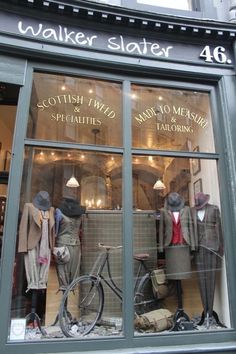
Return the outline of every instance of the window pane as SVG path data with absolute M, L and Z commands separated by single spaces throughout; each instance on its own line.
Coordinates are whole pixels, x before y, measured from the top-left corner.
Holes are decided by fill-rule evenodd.
M 146 156 L 133 156 L 133 198 L 134 210 L 133 214 L 134 230 L 134 274 L 135 284 L 134 309 L 136 314 L 135 323 L 135 331 L 136 335 L 148 333 L 161 333 L 171 331 L 198 330 L 202 331 L 221 330 L 226 327 L 230 327 L 229 305 L 227 291 L 227 284 L 223 246 L 223 236 L 216 160 L 198 160 L 198 172 L 194 174 L 195 165 L 191 159 L 185 158 Z M 160 318 L 169 319 L 161 322 Z
M 136 147 L 165 150 L 181 150 L 190 151 L 198 147 L 201 152 L 215 152 L 213 137 L 212 120 L 208 94 L 194 91 L 189 91 L 148 87 L 132 85 L 132 106 L 133 146 Z
M 112 5 L 116 5 L 120 6 L 121 4 L 121 0 L 89 0 L 91 1 L 100 3 Z
M 49 74 L 35 73 L 32 92 L 30 112 L 27 136 L 30 138 L 90 144 L 121 146 L 122 142 L 121 137 L 122 122 L 121 85 L 116 83 L 98 80 Z
M 5 216 L 6 206 L 7 200 L 8 180 L 11 161 L 12 153 L 12 146 L 15 123 L 17 104 L 18 97 L 19 87 L 9 84 L 4 83 L 0 83 L 0 258 L 1 256 L 2 240 L 3 236 Z
M 173 2 L 173 0 L 137 0 L 137 3 L 149 5 L 156 6 L 171 8 L 183 10 L 191 10 L 192 8 L 192 1 L 190 0 L 178 0 L 177 2 Z
M 25 159 L 20 203 L 19 228 L 15 262 L 11 315 L 11 327 L 15 328 L 18 319 L 23 323 L 23 340 L 33 340 L 77 337 L 83 339 L 87 337 L 91 338 L 107 336 L 122 336 L 122 309 L 121 292 L 112 284 L 112 290 L 104 283 L 110 280 L 109 273 L 118 288 L 122 290 L 122 212 L 121 207 L 122 160 L 121 156 L 101 153 L 66 150 L 27 148 L 25 152 Z M 100 270 L 104 278 L 100 283 L 96 275 Z M 110 265 L 109 271 L 106 265 L 102 268 L 103 263 L 108 260 Z M 10 330 L 9 339 L 14 340 L 13 330 Z M 73 280 L 80 276 L 84 276 L 78 282 Z M 69 284 L 73 281 L 75 284 L 69 289 Z M 85 276 L 93 273 L 93 277 Z M 109 260 L 106 257 L 109 252 Z M 106 245 L 102 247 L 99 243 Z

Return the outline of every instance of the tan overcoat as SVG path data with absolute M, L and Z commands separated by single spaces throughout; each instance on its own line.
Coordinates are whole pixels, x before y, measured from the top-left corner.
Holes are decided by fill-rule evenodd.
M 36 247 L 36 246 L 40 241 L 42 233 L 41 224 L 41 219 L 40 210 L 35 207 L 32 203 L 26 203 L 24 206 L 19 229 L 19 233 L 18 252 L 27 252 L 32 249 Z M 54 246 L 55 236 L 55 226 L 54 209 L 52 206 L 49 210 L 49 246 L 51 250 Z

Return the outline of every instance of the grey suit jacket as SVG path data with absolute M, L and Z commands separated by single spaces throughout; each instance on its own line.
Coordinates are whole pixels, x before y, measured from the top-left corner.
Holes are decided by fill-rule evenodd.
M 219 252 L 222 256 L 223 252 L 223 238 L 221 224 L 220 212 L 218 206 L 207 204 L 205 207 L 205 215 L 203 220 L 204 228 L 204 235 L 199 235 L 197 219 L 197 210 L 194 206 L 191 210 L 193 220 L 194 232 L 197 244 L 197 248 L 198 247 L 202 246 L 207 248 Z
M 170 245 L 172 240 L 173 228 L 172 212 L 167 209 L 163 208 L 160 212 L 159 236 L 159 252 L 163 252 L 164 248 Z M 191 250 L 195 250 L 195 241 L 192 221 L 190 209 L 188 206 L 186 206 L 180 210 L 180 220 L 183 237 L 187 245 L 189 245 Z

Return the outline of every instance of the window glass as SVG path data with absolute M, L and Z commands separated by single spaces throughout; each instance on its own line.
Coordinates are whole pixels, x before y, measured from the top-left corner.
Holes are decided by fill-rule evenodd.
M 208 94 L 195 91 L 190 91 L 132 85 L 132 115 L 133 137 L 133 147 L 152 148 L 163 150 L 180 150 L 191 151 L 197 149 L 201 152 L 215 152 L 209 97 Z
M 121 0 L 90 0 L 90 1 L 102 3 L 104 4 L 115 5 L 121 6 Z
M 121 146 L 121 136 L 122 121 L 121 88 L 120 84 L 87 78 L 72 77 L 61 75 L 55 75 L 35 73 L 34 77 L 31 101 L 31 108 L 29 114 L 29 122 L 28 126 L 27 137 L 39 139 L 81 143 L 101 145 L 106 145 Z
M 12 150 L 12 144 L 15 125 L 16 112 L 19 89 L 17 86 L 9 84 L 4 83 L 0 83 L 0 256 L 1 254 L 2 241 L 5 216 L 6 204 L 7 200 L 7 196 L 8 180 L 11 160 Z
M 178 0 L 177 2 L 173 2 L 173 0 L 137 0 L 137 3 L 142 4 L 156 6 L 171 8 L 183 10 L 191 10 L 192 8 L 192 1 L 190 0 Z
M 147 156 L 133 156 L 133 198 L 134 210 L 133 214 L 134 232 L 134 277 L 136 286 L 134 291 L 135 335 L 141 335 L 151 333 L 160 334 L 168 332 L 193 330 L 203 331 L 220 330 L 230 327 L 230 323 L 224 253 L 222 223 L 220 209 L 220 202 L 217 173 L 217 165 L 215 160 L 208 160 L 171 157 Z
M 122 160 L 120 155 L 107 154 L 74 150 L 28 148 L 25 152 L 25 158 L 20 203 L 19 226 L 14 272 L 11 315 L 10 342 L 16 339 L 29 340 L 48 339 L 77 337 L 81 339 L 122 335 L 122 303 L 121 299 L 122 279 L 122 232 L 121 187 L 122 178 L 121 169 Z M 22 336 L 17 337 L 14 332 L 18 325 L 22 328 Z M 99 283 L 100 273 L 103 280 Z M 80 275 L 81 281 L 75 281 Z M 110 289 L 106 282 L 112 284 Z M 85 276 L 90 273 L 94 276 Z

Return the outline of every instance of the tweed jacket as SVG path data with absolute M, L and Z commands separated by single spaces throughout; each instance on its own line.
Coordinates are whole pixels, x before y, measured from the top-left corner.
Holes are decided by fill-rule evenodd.
M 163 252 L 164 248 L 170 245 L 172 240 L 173 230 L 173 224 L 172 215 L 171 211 L 163 207 L 160 211 L 159 237 L 159 252 Z M 184 206 L 179 212 L 180 221 L 182 234 L 183 238 L 187 245 L 189 245 L 191 250 L 195 250 L 195 241 L 192 221 L 190 209 L 188 206 Z
M 32 203 L 26 203 L 24 206 L 19 229 L 19 233 L 18 252 L 26 252 L 36 247 L 36 246 L 40 241 L 42 233 L 41 226 L 40 210 L 35 207 Z M 49 210 L 49 246 L 51 250 L 54 246 L 55 234 L 55 226 L 54 209 L 52 206 Z
M 195 237 L 197 241 L 197 248 L 201 246 L 206 247 L 206 248 L 217 252 L 223 256 L 223 238 L 221 224 L 220 212 L 218 206 L 213 205 L 208 203 L 205 207 L 205 213 L 203 221 L 204 229 L 204 233 L 201 235 L 199 235 L 197 217 L 197 211 L 198 211 L 195 207 L 191 208 L 193 223 Z

